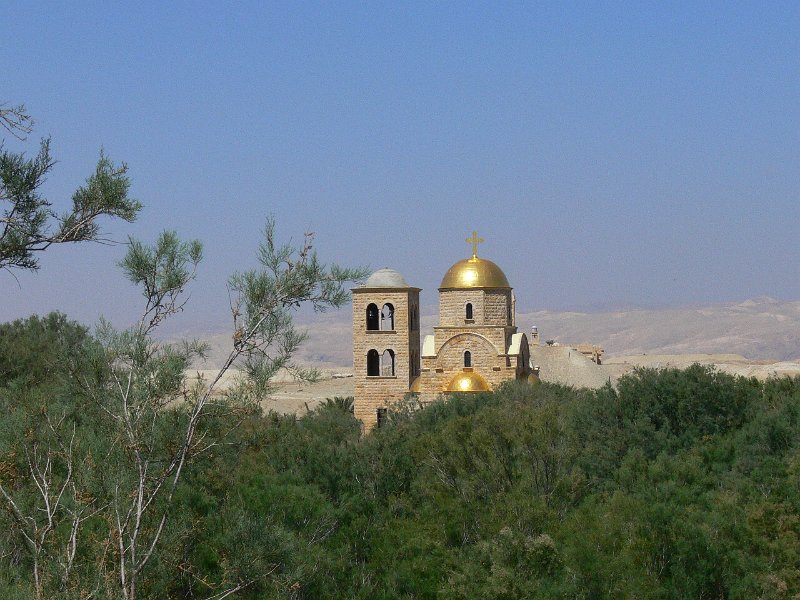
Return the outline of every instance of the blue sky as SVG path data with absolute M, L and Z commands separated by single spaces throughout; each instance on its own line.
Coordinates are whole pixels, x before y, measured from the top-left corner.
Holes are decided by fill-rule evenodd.
M 411 284 L 424 288 L 423 303 L 435 303 L 438 283 L 450 264 L 469 255 L 465 239 L 475 228 L 486 241 L 479 253 L 501 265 L 516 290 L 519 310 L 695 304 L 741 300 L 760 295 L 800 300 L 800 3 L 793 3 L 179 3 L 6 3 L 0 41 L 5 64 L 0 101 L 25 104 L 38 123 L 25 145 L 6 138 L 5 147 L 35 152 L 39 137 L 50 135 L 58 163 L 45 188 L 58 210 L 66 208 L 71 193 L 93 169 L 100 149 L 129 165 L 133 193 L 146 207 L 136 224 L 106 223 L 113 238 L 153 240 L 163 227 L 205 242 L 206 257 L 184 322 L 194 325 L 226 320 L 226 279 L 233 271 L 251 267 L 266 215 L 275 214 L 282 236 L 299 239 L 305 229 L 317 232 L 317 248 L 325 261 L 397 268 Z M 115 266 L 125 247 L 85 246 L 49 249 L 37 274 L 0 275 L 0 320 L 57 309 L 90 324 L 102 314 L 122 326 L 136 317 L 141 302 Z

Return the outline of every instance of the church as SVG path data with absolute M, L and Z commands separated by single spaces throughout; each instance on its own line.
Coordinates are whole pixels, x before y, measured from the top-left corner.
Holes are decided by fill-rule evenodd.
M 355 396 L 354 409 L 366 432 L 381 424 L 390 405 L 412 392 L 425 404 L 447 393 L 490 391 L 503 382 L 514 379 L 538 381 L 530 366 L 530 352 L 526 335 L 518 331 L 515 322 L 515 300 L 512 288 L 500 267 L 492 261 L 478 256 L 477 246 L 484 241 L 474 232 L 466 241 L 472 245 L 472 256 L 453 264 L 446 272 L 439 287 L 439 325 L 420 342 L 420 288 L 410 286 L 399 272 L 385 267 L 373 273 L 362 286 L 352 289 L 353 325 L 353 369 Z

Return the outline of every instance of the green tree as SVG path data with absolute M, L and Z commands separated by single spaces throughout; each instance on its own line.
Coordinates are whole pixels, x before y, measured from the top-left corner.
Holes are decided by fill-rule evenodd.
M 81 402 L 78 382 L 94 380 L 93 367 L 87 359 L 100 349 L 84 328 L 56 312 L 44 318 L 33 317 L 0 326 L 0 411 L 4 416 L 0 425 L 0 500 L 5 511 L 0 516 L 0 530 L 6 532 L 0 539 L 0 547 L 17 556 L 17 568 L 10 570 L 11 580 L 25 590 L 25 572 L 30 573 L 31 589 L 24 596 L 46 597 L 54 592 L 65 595 L 78 570 L 86 572 L 87 564 L 78 547 L 80 535 L 87 521 L 96 515 L 101 505 L 96 495 L 85 492 L 95 489 L 91 470 L 83 468 L 87 459 L 95 453 L 97 414 L 92 414 L 92 408 Z M 92 561 L 88 561 L 88 570 L 92 570 Z
M 470 556 L 460 564 L 443 588 L 442 596 L 450 598 L 491 598 L 512 600 L 522 598 L 553 598 L 580 597 L 572 586 L 562 583 L 569 574 L 564 568 L 555 542 L 547 533 L 536 536 L 523 535 L 504 526 L 493 539 L 479 542 L 471 549 Z
M 39 151 L 34 158 L 27 158 L 24 153 L 15 153 L 0 147 L 0 269 L 19 269 L 36 270 L 39 266 L 37 254 L 54 244 L 102 240 L 98 219 L 103 216 L 119 218 L 129 222 L 134 220 L 141 208 L 141 203 L 127 197 L 130 185 L 125 164 L 115 165 L 102 151 L 94 173 L 73 193 L 71 209 L 59 215 L 52 207 L 52 203 L 42 195 L 40 189 L 55 163 L 50 151 L 50 138 L 41 140 Z M 14 107 L 0 107 L 0 124 L 14 136 L 23 139 L 32 129 L 32 120 L 23 105 Z
M 6 461 L 0 465 L 0 489 L 10 536 L 25 543 L 13 545 L 13 554 L 31 566 L 30 586 L 36 596 L 93 594 L 129 598 L 159 595 L 157 587 L 165 562 L 162 538 L 176 535 L 169 525 L 176 508 L 176 494 L 189 463 L 216 450 L 224 439 L 255 412 L 277 368 L 292 368 L 302 376 L 314 375 L 293 365 L 291 357 L 305 336 L 293 327 L 292 311 L 305 302 L 319 310 L 342 305 L 348 298 L 343 285 L 364 278 L 365 270 L 323 265 L 312 248 L 313 236 L 308 234 L 300 248 L 275 243 L 274 222 L 269 220 L 259 254 L 262 268 L 232 276 L 229 286 L 234 293 L 232 348 L 218 374 L 208 381 L 188 379 L 185 374 L 192 359 L 205 351 L 200 342 L 166 345 L 152 337 L 159 324 L 184 308 L 187 289 L 203 256 L 200 242 L 181 242 L 173 232 L 164 232 L 152 247 L 133 240 L 121 265 L 128 278 L 141 287 L 145 302 L 141 317 L 134 326 L 121 332 L 104 323 L 98 328 L 97 340 L 80 347 L 81 370 L 63 356 L 58 364 L 65 390 L 56 397 L 45 389 L 32 396 L 28 363 L 47 375 L 48 353 L 77 346 L 74 335 L 61 336 L 47 329 L 60 327 L 59 319 L 49 319 L 44 327 L 32 319 L 27 336 L 0 336 L 0 350 L 7 347 L 12 358 L 0 362 L 0 368 L 9 384 L 6 406 L 19 412 L 0 429 Z M 249 547 L 244 551 L 232 550 L 236 568 L 227 570 L 216 588 L 224 596 L 250 587 L 270 574 L 256 568 L 267 558 Z M 231 366 L 241 366 L 248 377 L 230 391 L 218 392 L 218 383 Z M 330 418 L 346 419 L 348 429 L 358 435 L 351 415 L 330 412 Z M 250 533 L 261 537 L 267 524 L 260 523 Z M 14 357 L 14 344 L 31 349 Z M 50 350 L 39 338 L 57 341 Z M 234 547 L 242 541 L 228 540 Z M 250 555 L 256 563 L 246 564 Z
M 44 317 L 33 316 L 0 325 L 0 386 L 8 385 L 13 381 L 25 381 L 28 385 L 33 386 L 58 377 L 67 371 L 67 366 L 79 360 L 81 355 L 92 342 L 87 328 L 69 320 L 64 314 L 53 312 Z
M 146 307 L 137 326 L 121 333 L 106 328 L 102 336 L 112 368 L 106 387 L 98 391 L 97 399 L 110 419 L 109 424 L 119 442 L 111 502 L 119 581 L 124 597 L 131 600 L 139 595 L 139 581 L 156 550 L 173 506 L 174 497 L 186 465 L 197 456 L 214 448 L 220 440 L 203 429 L 202 421 L 212 407 L 243 414 L 268 391 L 270 379 L 280 367 L 294 369 L 301 377 L 314 375 L 292 365 L 292 356 L 306 336 L 294 328 L 291 311 L 307 302 L 317 311 L 340 306 L 350 299 L 343 284 L 364 278 L 366 271 L 321 264 L 313 247 L 313 234 L 306 234 L 301 247 L 276 243 L 274 220 L 269 218 L 258 254 L 261 268 L 234 275 L 229 284 L 234 294 L 232 347 L 219 372 L 209 381 L 187 381 L 184 374 L 192 358 L 203 353 L 203 345 L 189 342 L 180 347 L 160 345 L 151 335 L 157 326 L 184 307 L 184 292 L 203 253 L 199 242 L 182 243 L 172 231 L 162 234 L 153 248 L 134 241 L 121 265 L 129 279 L 142 288 Z M 221 396 L 216 389 L 226 370 L 240 364 L 248 377 L 232 392 Z M 240 589 L 254 583 L 250 580 L 232 582 L 232 589 Z

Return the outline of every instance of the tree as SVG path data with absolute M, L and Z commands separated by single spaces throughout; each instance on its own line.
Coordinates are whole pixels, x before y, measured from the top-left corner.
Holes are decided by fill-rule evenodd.
M 112 369 L 105 386 L 97 391 L 96 399 L 109 419 L 112 438 L 119 441 L 113 459 L 118 465 L 110 475 L 112 532 L 118 567 L 117 577 L 124 598 L 132 600 L 139 595 L 139 579 L 156 551 L 173 506 L 176 491 L 187 463 L 216 446 L 220 439 L 202 429 L 202 422 L 213 402 L 213 409 L 246 412 L 269 388 L 270 379 L 279 368 L 291 368 L 303 378 L 315 375 L 294 366 L 290 360 L 305 336 L 293 327 L 291 311 L 306 302 L 319 311 L 343 305 L 349 298 L 343 284 L 365 278 L 366 270 L 322 265 L 313 249 L 313 234 L 306 233 L 302 247 L 275 244 L 275 221 L 269 218 L 258 255 L 263 268 L 233 275 L 229 285 L 236 298 L 232 302 L 233 331 L 231 352 L 215 377 L 208 382 L 187 380 L 184 375 L 193 357 L 203 354 L 203 345 L 191 342 L 179 347 L 160 344 L 150 336 L 158 325 L 184 307 L 184 293 L 203 254 L 200 242 L 181 243 L 172 231 L 162 234 L 153 248 L 133 240 L 121 266 L 130 280 L 142 287 L 146 307 L 138 324 L 125 332 L 116 332 L 106 326 L 101 336 Z M 217 386 L 225 373 L 236 364 L 241 364 L 248 377 L 232 394 L 218 395 Z M 232 583 L 231 590 L 241 589 L 253 583 L 252 579 Z
M 85 357 L 98 349 L 85 328 L 54 312 L 42 319 L 35 316 L 0 326 L 0 411 L 4 416 L 0 434 L 0 500 L 6 513 L 0 517 L 0 529 L 10 532 L 0 542 L 0 547 L 16 548 L 14 554 L 25 555 L 28 560 L 17 560 L 17 572 L 31 574 L 33 596 L 37 598 L 66 593 L 74 576 L 74 570 L 82 561 L 78 553 L 79 535 L 86 522 L 96 514 L 100 506 L 94 496 L 86 491 L 92 489 L 83 466 L 95 439 L 92 414 L 76 398 L 75 380 L 91 377 Z
M 0 146 L 0 250 L 0 269 L 15 269 L 36 270 L 39 266 L 37 254 L 55 244 L 88 241 L 103 241 L 97 220 L 102 216 L 117 217 L 129 222 L 134 220 L 141 208 L 140 202 L 127 197 L 130 185 L 125 164 L 115 165 L 102 151 L 95 172 L 73 193 L 71 210 L 59 215 L 52 207 L 52 203 L 42 196 L 40 189 L 55 164 L 50 152 L 50 138 L 41 141 L 37 155 L 29 159 L 22 153 L 11 152 Z M 0 107 L 0 124 L 15 137 L 22 139 L 31 132 L 33 122 L 23 105 L 12 107 Z
M 140 320 L 124 332 L 102 323 L 94 339 L 79 346 L 58 317 L 30 321 L 24 333 L 0 342 L 0 351 L 7 347 L 10 360 L 0 360 L 0 406 L 14 407 L 13 419 L 0 429 L 0 448 L 9 459 L 0 462 L 0 502 L 5 510 L 0 521 L 9 533 L 0 539 L 0 557 L 8 553 L 31 574 L 14 585 L 28 586 L 35 597 L 70 594 L 133 598 L 150 595 L 152 582 L 145 575 L 151 565 L 163 565 L 162 539 L 175 509 L 176 492 L 189 464 L 219 446 L 241 421 L 255 414 L 277 368 L 290 368 L 303 377 L 314 374 L 294 366 L 291 357 L 305 336 L 292 325 L 292 311 L 305 302 L 320 310 L 341 305 L 349 299 L 343 284 L 365 278 L 366 270 L 322 265 L 312 247 L 313 235 L 307 233 L 301 247 L 276 244 L 274 222 L 269 219 L 259 254 L 262 268 L 231 276 L 233 334 L 230 354 L 217 375 L 207 382 L 186 377 L 191 360 L 204 352 L 203 344 L 195 342 L 167 346 L 152 337 L 158 325 L 184 308 L 187 289 L 203 256 L 200 242 L 181 242 L 174 232 L 164 232 L 152 247 L 132 239 L 121 265 L 128 278 L 141 287 L 145 301 Z M 226 597 L 269 575 L 243 557 L 236 572 L 219 584 L 216 597 Z M 31 392 L 31 381 L 54 376 L 56 369 L 41 368 L 31 371 L 25 366 L 52 348 L 61 387 Z M 218 383 L 231 366 L 242 366 L 248 377 L 230 392 L 218 392 Z M 13 346 L 31 349 L 16 357 Z M 50 333 L 52 326 L 64 329 L 65 335 Z M 63 350 L 75 348 L 76 360 Z

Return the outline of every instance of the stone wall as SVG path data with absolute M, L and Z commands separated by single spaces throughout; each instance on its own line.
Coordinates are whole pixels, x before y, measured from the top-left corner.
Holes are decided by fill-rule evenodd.
M 454 373 L 460 371 L 464 366 L 464 352 L 468 350 L 472 353 L 472 366 L 476 371 L 481 373 L 494 367 L 502 367 L 506 365 L 506 357 L 486 338 L 474 333 L 463 333 L 455 335 L 445 342 L 438 353 L 437 367 L 442 368 L 445 372 Z
M 422 399 L 430 399 L 445 391 L 450 382 L 464 367 L 464 351 L 469 350 L 472 354 L 472 369 L 483 376 L 493 388 L 506 380 L 517 378 L 518 362 L 516 357 L 509 357 L 504 350 L 499 350 L 491 341 L 479 334 L 497 332 L 499 329 L 501 341 L 504 337 L 503 330 L 511 330 L 515 328 L 497 328 L 483 327 L 480 332 L 467 330 L 457 331 L 452 328 L 445 328 L 437 334 L 445 334 L 444 343 L 440 344 L 436 357 L 422 357 L 422 370 L 419 387 Z
M 511 308 L 511 289 L 481 289 L 477 288 L 468 290 L 448 290 L 440 291 L 439 306 L 439 325 L 445 327 L 456 327 L 466 325 L 482 326 L 486 325 L 501 326 L 511 325 L 512 321 L 510 317 Z M 473 319 L 470 321 L 466 319 L 466 303 L 473 303 Z
M 516 331 L 515 327 L 478 326 L 463 325 L 456 327 L 434 327 L 435 344 L 434 347 L 437 353 L 441 350 L 442 346 L 452 337 L 464 333 L 470 333 L 479 335 L 488 339 L 495 347 L 498 354 L 502 354 L 506 352 L 510 338 Z
M 363 423 L 365 432 L 369 432 L 377 423 L 377 409 L 387 407 L 394 403 L 403 399 L 408 390 L 408 386 L 402 386 L 397 377 L 369 377 L 367 382 L 355 380 L 355 391 L 354 416 Z
M 483 325 L 484 313 L 484 291 L 480 289 L 472 290 L 449 290 L 440 292 L 439 299 L 439 325 L 453 327 L 468 324 Z M 471 322 L 466 320 L 466 303 L 472 303 L 473 307 L 473 318 Z
M 486 290 L 484 298 L 484 323 L 488 325 L 512 325 L 511 310 L 511 290 Z

